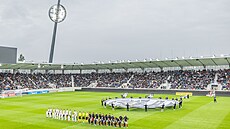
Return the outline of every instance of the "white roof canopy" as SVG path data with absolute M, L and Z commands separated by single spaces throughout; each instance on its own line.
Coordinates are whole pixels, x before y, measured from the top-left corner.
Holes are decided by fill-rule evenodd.
M 139 68 L 143 68 L 141 69 L 148 68 L 162 68 L 160 69 L 167 67 L 179 67 L 184 68 L 182 67 L 197 66 L 205 66 L 203 67 L 210 66 L 230 65 L 230 57 L 214 57 L 210 58 L 202 58 L 182 59 L 172 59 L 164 60 L 144 61 L 130 62 L 112 63 L 107 63 L 101 64 L 103 63 L 93 64 L 59 64 L 39 63 L 27 63 L 7 64 L 2 64 L 0 65 L 0 69 L 18 69 L 37 70 L 95 70 L 110 69 L 108 70 L 117 69 L 122 69 Z

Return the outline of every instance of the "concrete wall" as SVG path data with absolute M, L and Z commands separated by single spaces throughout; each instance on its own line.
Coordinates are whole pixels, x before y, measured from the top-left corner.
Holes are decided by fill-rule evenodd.
M 151 93 L 158 94 L 174 94 L 175 96 L 176 92 L 192 92 L 194 96 L 207 96 L 205 95 L 209 93 L 209 91 L 199 90 L 164 90 L 148 89 L 127 89 L 111 88 L 82 88 L 81 91 L 99 92 L 115 92 L 126 93 L 124 92 L 131 93 L 142 93 L 147 94 Z M 230 96 L 230 91 L 216 91 L 216 95 L 219 96 Z

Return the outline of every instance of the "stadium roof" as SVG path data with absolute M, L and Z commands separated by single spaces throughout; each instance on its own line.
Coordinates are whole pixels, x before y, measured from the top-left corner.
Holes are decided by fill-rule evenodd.
M 94 64 L 96 63 L 90 64 L 59 64 L 39 63 L 27 63 L 7 64 L 0 64 L 0 69 L 13 69 L 42 70 L 95 70 L 110 69 L 108 70 L 117 69 L 127 69 L 125 70 L 132 68 L 143 68 L 141 69 L 148 68 L 157 68 L 176 67 L 180 67 L 180 68 L 192 66 L 205 66 L 203 67 L 210 66 L 230 65 L 230 57 L 210 57 L 208 58 L 198 58 L 180 59 L 176 59 L 158 60 L 158 59 L 150 61 L 143 61 L 129 62 L 131 61 L 116 63 L 118 62 L 110 63 L 102 63 Z

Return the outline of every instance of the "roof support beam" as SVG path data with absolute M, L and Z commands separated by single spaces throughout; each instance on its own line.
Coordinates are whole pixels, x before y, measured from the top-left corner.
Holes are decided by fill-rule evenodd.
M 162 61 L 161 62 L 169 67 L 172 67 L 166 63 L 167 62 Z
M 128 69 L 128 68 L 123 67 L 123 68 L 127 73 Z
M 148 66 L 146 68 L 151 68 L 152 67 L 147 64 L 147 62 L 143 62 L 142 65 Z M 143 69 L 145 69 L 143 68 Z M 144 71 L 144 70 L 143 71 Z
M 178 62 L 171 60 L 178 65 L 181 69 L 182 71 L 183 67 L 184 66 L 181 66 Z
M 144 72 L 145 68 L 141 67 L 140 67 L 143 72 Z
M 191 66 L 195 66 L 193 65 L 189 62 L 187 61 L 189 60 L 185 60 L 185 62 L 189 64 Z
M 162 70 L 163 70 L 163 67 L 162 67 L 151 61 L 149 62 L 154 64 Z
M 142 68 L 143 62 L 142 65 L 136 63 L 132 65 L 134 65 L 134 67 L 138 68 Z
M 206 67 L 203 62 L 202 62 L 198 59 L 195 60 L 199 62 L 203 65 L 204 68 L 206 68 Z
M 228 63 L 230 68 L 230 61 L 226 58 L 225 59 Z
M 211 60 L 217 67 L 217 63 L 212 59 Z

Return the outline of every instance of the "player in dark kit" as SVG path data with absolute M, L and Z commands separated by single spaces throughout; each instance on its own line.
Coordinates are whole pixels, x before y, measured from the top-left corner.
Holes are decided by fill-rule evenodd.
M 173 110 L 174 109 L 175 111 L 176 107 L 176 102 L 174 102 Z
M 108 122 L 108 115 L 106 113 L 105 118 L 104 125 L 106 126 Z
M 94 111 L 91 115 L 91 119 L 90 120 L 91 124 L 93 124 L 95 117 Z
M 102 116 L 100 112 L 98 115 L 99 119 L 98 120 L 98 124 L 101 125 L 101 120 Z
M 88 122 L 89 125 L 91 122 L 92 117 L 91 113 L 89 113 Z
M 111 115 L 111 126 L 115 125 L 114 124 L 114 117 L 115 116 Z
M 215 95 L 214 98 L 214 103 L 217 103 L 217 100 Z
M 94 125 L 96 125 L 98 121 L 99 115 L 97 113 L 95 114 Z
M 161 113 L 162 111 L 163 113 L 164 109 L 165 106 L 163 102 L 161 109 Z
M 182 108 L 182 98 L 179 102 L 179 108 Z
M 128 127 L 128 117 L 126 116 L 124 116 L 124 121 L 123 125 L 124 127 Z
M 114 127 L 117 127 L 118 121 L 119 121 L 117 117 L 115 117 L 114 122 Z
M 127 111 L 129 111 L 129 104 L 127 102 L 126 107 L 127 105 Z
M 106 108 L 106 101 L 104 101 L 104 108 Z
M 101 117 L 100 121 L 101 119 L 101 125 L 104 125 L 104 121 L 105 117 L 104 119 L 104 114 L 102 114 Z
M 101 104 L 103 107 L 104 101 L 104 99 L 101 100 Z
M 147 103 L 143 106 L 145 106 L 145 112 L 147 112 L 147 107 L 148 109 L 147 105 L 148 107 Z
M 112 110 L 114 110 L 114 103 L 112 103 L 112 104 L 111 107 L 112 105 Z
M 103 113 L 103 116 L 101 120 L 103 126 L 104 124 L 106 127 L 106 114 L 104 115 Z
M 111 115 L 109 113 L 108 118 L 108 126 L 112 125 L 111 124 Z
M 187 94 L 187 98 L 188 100 L 190 96 L 188 95 L 190 94 Z
M 111 118 L 108 118 L 108 123 L 107 121 L 108 124 L 106 125 L 110 126 L 111 124 Z
M 121 126 L 123 118 L 122 116 L 119 116 L 119 119 L 118 124 L 121 129 Z

